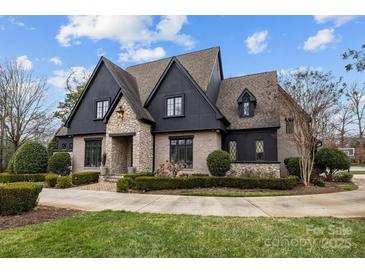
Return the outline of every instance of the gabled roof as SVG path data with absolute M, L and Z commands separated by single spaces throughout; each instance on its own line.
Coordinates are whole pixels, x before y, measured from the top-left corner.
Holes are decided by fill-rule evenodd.
M 219 47 L 216 47 L 193 52 L 150 62 L 129 67 L 125 70 L 136 78 L 140 93 L 140 98 L 143 105 L 158 82 L 172 59 L 176 58 L 188 72 L 194 80 L 205 93 L 208 87 L 209 82 L 216 59 L 220 50 Z
M 105 118 L 110 117 L 109 113 L 114 109 L 114 105 L 118 103 L 119 100 L 115 100 L 122 95 L 124 95 L 129 103 L 136 114 L 138 119 L 145 121 L 153 122 L 154 121 L 152 117 L 147 110 L 143 108 L 139 95 L 137 83 L 135 78 L 130 74 L 113 63 L 105 57 L 101 57 L 98 63 L 88 81 L 78 100 L 68 118 L 65 123 L 65 126 L 68 127 L 72 119 L 84 97 L 90 85 L 101 65 L 104 64 L 120 88 L 118 93 L 114 99 L 113 98 L 112 104 Z M 105 122 L 108 119 L 104 119 Z
M 252 102 L 256 102 L 256 98 L 246 87 L 238 98 L 237 101 L 238 103 L 242 103 L 243 101 L 244 96 L 247 94 L 249 96 L 249 100 Z
M 267 128 L 272 127 L 280 127 L 280 116 L 276 109 L 276 105 L 274 101 L 274 95 L 278 93 L 277 76 L 276 70 L 270 72 L 266 72 L 229 78 L 221 81 L 219 89 L 219 93 L 216 105 L 229 121 L 231 123 L 229 129 Z M 249 118 L 239 118 L 237 97 L 238 99 L 246 89 L 259 100 L 255 111 L 255 115 Z

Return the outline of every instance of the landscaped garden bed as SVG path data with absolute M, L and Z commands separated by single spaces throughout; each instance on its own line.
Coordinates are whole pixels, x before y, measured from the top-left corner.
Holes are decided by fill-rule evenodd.
M 275 196 L 298 195 L 320 194 L 346 191 L 355 190 L 359 187 L 352 183 L 342 183 L 326 182 L 326 186 L 322 187 L 311 185 L 306 187 L 301 184 L 296 185 L 293 189 L 286 190 L 260 189 L 262 188 L 245 189 L 221 187 L 206 188 L 178 189 L 151 190 L 147 192 L 134 190 L 130 190 L 131 194 L 132 193 L 159 194 L 166 195 L 209 196 L 230 197 L 252 197 Z
M 208 217 L 184 215 L 137 213 L 118 211 L 105 211 L 96 213 L 87 213 L 46 223 L 33 225 L 0 231 L 0 257 L 119 257 L 254 257 L 365 257 L 365 227 L 363 222 L 354 220 L 323 217 L 311 218 L 274 218 L 260 217 L 256 218 L 232 217 Z
M 37 206 L 34 210 L 20 214 L 16 215 L 6 216 L 0 216 L 0 230 L 8 229 L 31 224 L 43 223 L 52 220 L 77 215 L 83 212 L 82 211 L 73 209 L 68 209 L 60 208 L 45 206 Z

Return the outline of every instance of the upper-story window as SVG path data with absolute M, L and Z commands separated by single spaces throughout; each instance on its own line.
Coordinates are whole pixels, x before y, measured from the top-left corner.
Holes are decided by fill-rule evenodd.
M 292 118 L 287 118 L 285 119 L 286 125 L 286 134 L 293 134 L 294 132 L 294 119 Z
M 256 105 L 256 99 L 254 95 L 247 89 L 245 89 L 239 97 L 238 100 L 238 104 L 239 116 L 242 117 L 250 117 L 254 116 L 254 112 Z
M 166 116 L 169 117 L 179 116 L 183 115 L 183 97 L 181 96 L 177 96 L 175 97 L 170 97 L 166 99 Z
M 96 102 L 96 119 L 103 119 L 107 112 L 109 107 L 109 100 L 101 100 Z

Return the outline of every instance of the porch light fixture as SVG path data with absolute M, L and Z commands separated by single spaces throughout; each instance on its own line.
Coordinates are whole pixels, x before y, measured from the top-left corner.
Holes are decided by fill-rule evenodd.
M 119 106 L 116 111 L 121 118 L 122 118 L 123 120 L 125 111 L 122 106 Z

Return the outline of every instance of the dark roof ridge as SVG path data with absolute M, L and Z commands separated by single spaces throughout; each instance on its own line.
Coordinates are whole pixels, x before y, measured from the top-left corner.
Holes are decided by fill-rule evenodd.
M 126 69 L 132 68 L 138 66 L 152 63 L 166 60 L 170 59 L 174 57 L 178 57 L 190 54 L 196 53 L 213 49 L 220 49 L 219 45 L 218 46 L 212 47 L 199 50 L 189 52 L 177 55 L 175 55 L 167 57 L 160 59 L 155 60 L 147 62 L 141 63 L 126 67 Z

